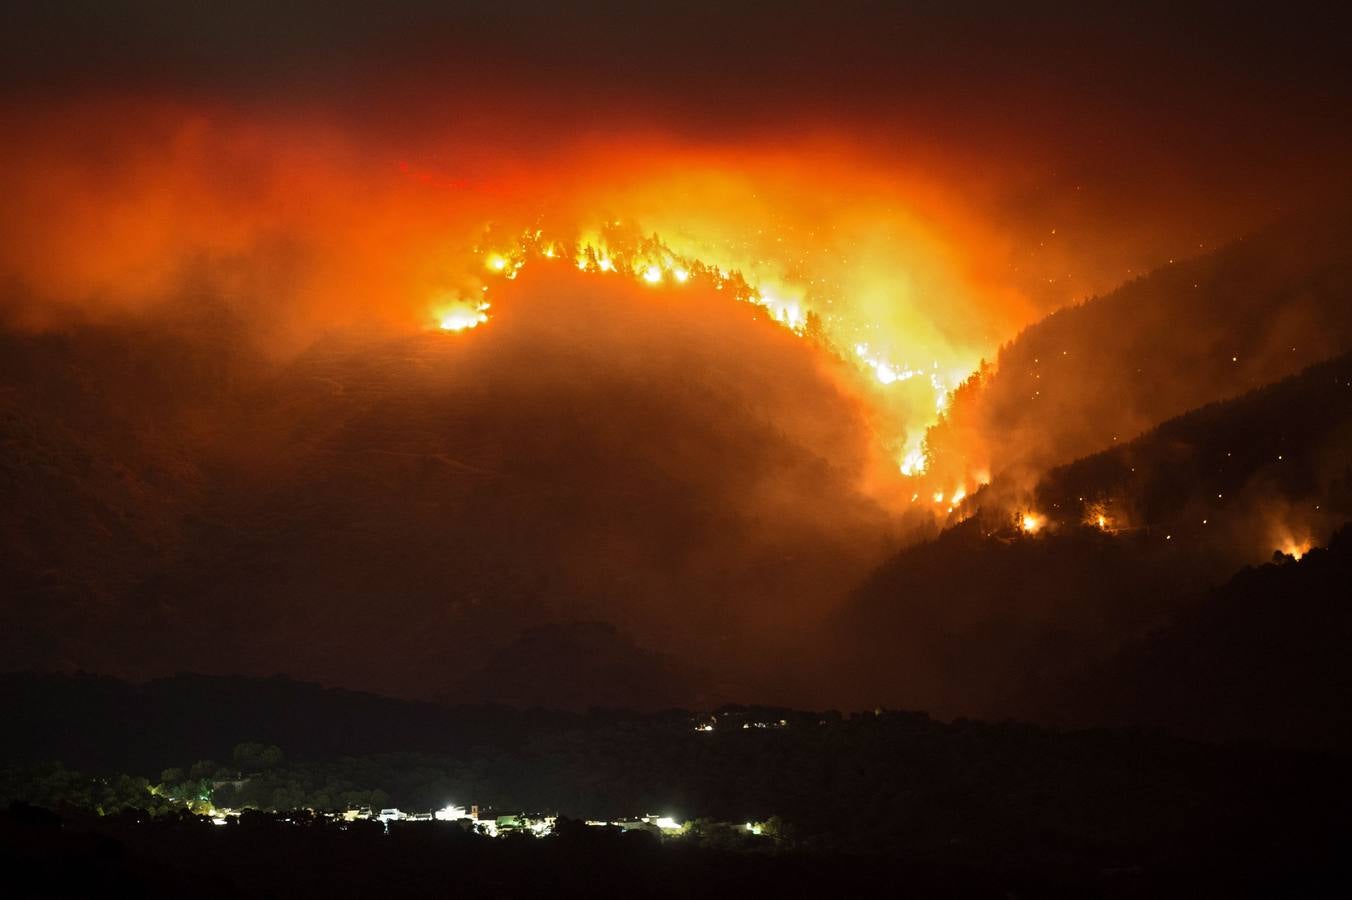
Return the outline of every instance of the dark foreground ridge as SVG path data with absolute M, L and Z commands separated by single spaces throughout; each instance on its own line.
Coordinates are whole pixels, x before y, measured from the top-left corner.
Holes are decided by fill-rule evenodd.
M 1258 856 L 1230 856 L 1206 846 L 1187 864 L 1170 863 L 1159 867 L 1101 866 L 1081 860 L 1019 864 L 943 862 L 874 854 L 841 854 L 775 849 L 737 850 L 693 842 L 663 841 L 641 832 L 615 833 L 573 823 L 549 838 L 496 840 L 464 833 L 449 825 L 408 825 L 340 831 L 333 826 L 288 824 L 259 816 L 239 825 L 220 828 L 184 817 L 143 822 L 127 818 L 60 817 L 29 807 L 0 814 L 0 860 L 11 874 L 12 896 L 283 897 L 455 896 L 486 892 L 498 897 L 881 896 L 946 897 L 1138 897 L 1218 895 L 1317 895 L 1333 888 L 1330 869 L 1281 858 L 1255 845 Z
M 1344 757 L 1248 744 L 1214 745 L 1132 730 L 1055 731 L 1017 723 L 938 722 L 922 714 L 884 711 L 850 714 L 730 706 L 711 713 L 566 713 L 410 703 L 283 680 L 183 677 L 136 686 L 106 679 L 13 675 L 4 677 L 6 720 L 13 723 L 0 790 L 8 868 L 47 879 L 33 893 L 86 895 L 91 884 L 152 894 L 367 896 L 380 891 L 431 895 L 464 890 L 568 896 L 806 893 L 832 891 L 858 895 L 871 883 L 922 896 L 1159 895 L 1163 893 L 1276 893 L 1337 872 L 1352 806 Z M 438 822 L 429 813 L 454 805 L 477 811 L 537 812 L 554 817 L 552 835 L 480 834 L 468 817 Z M 584 823 L 641 819 L 670 816 L 681 827 L 614 829 Z M 381 810 L 426 815 L 426 821 L 377 821 Z

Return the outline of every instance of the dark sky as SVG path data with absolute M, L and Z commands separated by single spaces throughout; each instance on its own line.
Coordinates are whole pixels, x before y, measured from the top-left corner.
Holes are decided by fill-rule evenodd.
M 5 80 L 17 88 L 191 90 L 268 102 L 303 99 L 347 107 L 406 107 L 408 98 L 443 99 L 447 110 L 491 106 L 495 98 L 527 90 L 540 99 L 529 113 L 548 115 L 550 101 L 567 105 L 557 113 L 618 114 L 678 131 L 836 122 L 879 135 L 917 122 L 955 132 L 986 134 L 1046 127 L 1076 131 L 1116 123 L 1116 139 L 1167 140 L 1220 123 L 1268 142 L 1273 120 L 1317 134 L 1347 133 L 1340 111 L 1348 96 L 1347 34 L 1332 14 L 1289 4 L 1252 10 L 1236 4 L 1128 4 L 1110 8 L 1078 4 L 820 3 L 393 3 L 243 2 L 212 4 L 89 2 L 7 4 L 3 69 Z M 1129 136 L 1123 124 L 1148 132 Z

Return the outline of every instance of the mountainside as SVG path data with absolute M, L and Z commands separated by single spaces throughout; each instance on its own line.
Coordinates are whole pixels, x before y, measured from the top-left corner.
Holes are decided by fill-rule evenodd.
M 1021 535 L 1011 526 L 990 533 L 975 518 L 944 532 L 935 540 L 903 550 L 875 573 L 819 639 L 830 648 L 821 678 L 851 708 L 881 705 L 925 709 L 937 715 L 1000 718 L 1022 715 L 1021 699 L 1042 680 L 1060 680 L 1065 674 L 1111 654 L 1125 641 L 1154 627 L 1186 597 L 1234 571 L 1226 561 L 1141 535 L 1114 536 L 1081 526 L 1035 536 Z
M 228 760 L 235 744 L 248 741 L 277 745 L 291 756 L 316 757 L 366 753 L 415 752 L 454 752 L 485 745 L 514 746 L 535 729 L 580 723 L 579 717 L 538 710 L 521 713 L 505 707 L 453 707 L 330 688 L 281 677 L 251 678 L 232 676 L 178 675 L 137 684 L 101 676 L 0 673 L 0 707 L 14 736 L 3 754 L 8 761 L 32 762 L 54 760 L 100 772 L 123 770 L 155 774 L 164 767 L 198 759 Z
M 1352 517 L 1352 354 L 1347 354 L 1228 402 L 1211 404 L 1158 426 L 1135 440 L 1050 471 L 1033 490 L 1032 507 L 1047 517 L 1049 524 L 1099 524 L 1108 531 L 1147 530 L 1187 544 L 1230 548 L 1238 561 L 1262 560 L 1274 549 L 1295 553 L 1327 538 L 1335 528 Z M 989 489 L 997 496 L 1005 486 L 996 482 Z
M 789 637 L 823 616 L 895 543 L 892 520 L 859 488 L 871 440 L 863 416 L 807 342 L 712 289 L 684 291 L 678 303 L 641 287 L 565 273 L 509 281 L 514 297 L 476 334 L 334 335 L 287 359 L 248 356 L 249 341 L 209 302 L 127 324 L 94 324 L 57 335 L 5 334 L 0 374 L 0 535 L 7 542 L 0 575 L 12 589 L 0 602 L 2 665 L 96 671 L 141 678 L 181 671 L 290 675 L 406 696 L 433 697 L 458 689 L 528 628 L 557 621 L 612 623 L 626 640 L 728 675 L 735 687 L 760 676 Z M 630 678 L 626 700 L 646 706 L 698 701 L 710 685 L 689 684 L 687 693 Z
M 1051 317 L 1005 348 L 998 370 L 964 387 L 934 439 L 975 422 L 972 448 L 994 435 L 1012 462 L 954 509 L 947 532 L 897 554 L 904 523 L 859 488 L 874 471 L 868 422 L 824 353 L 712 290 L 672 298 L 574 274 L 506 282 L 512 299 L 481 332 L 325 336 L 294 357 L 268 357 L 220 302 L 193 300 L 144 317 L 35 334 L 0 330 L 0 571 L 0 664 L 9 669 L 86 670 L 142 679 L 182 671 L 287 675 L 403 696 L 583 707 L 598 703 L 654 708 L 752 698 L 805 705 L 894 706 L 999 717 L 1025 711 L 1024 700 L 1145 635 L 1243 566 L 1320 543 L 1352 514 L 1352 360 L 1342 355 L 1272 385 L 1265 381 L 1348 344 L 1352 306 L 1341 301 L 1352 267 L 1337 219 L 1287 224 Z M 1174 408 L 1197 399 L 1210 404 L 1154 427 Z M 1051 466 L 1078 446 L 1094 454 Z
M 1352 360 L 1349 354 L 1223 404 L 1217 403 L 1165 423 L 1135 440 L 1052 471 L 1032 491 L 1023 512 L 1010 514 L 1008 500 L 1017 492 L 1002 478 L 966 500 L 952 516 L 956 523 L 933 541 L 901 551 L 862 586 L 834 625 L 832 669 L 844 677 L 854 702 L 911 706 L 952 714 L 999 716 L 1039 714 L 1026 698 L 1052 693 L 1063 682 L 1186 611 L 1207 587 L 1219 584 L 1240 567 L 1267 559 L 1276 550 L 1298 555 L 1324 541 L 1352 514 Z
M 669 655 L 642 648 L 607 623 L 578 622 L 531 627 L 500 651 L 481 670 L 468 676 L 444 699 L 464 698 L 470 701 L 577 711 L 594 708 L 649 710 L 680 707 L 709 708 L 720 704 L 707 672 L 694 672 Z
M 1352 210 L 1293 219 L 1194 259 L 1182 259 L 1105 295 L 1062 310 L 1031 326 L 1002 348 L 995 362 L 955 392 L 946 415 L 927 435 L 931 480 L 938 491 L 969 483 L 975 471 L 1030 482 L 1049 468 L 1125 441 L 1158 423 L 1204 404 L 1236 396 L 1352 348 L 1352 241 Z
M 140 580 L 179 553 L 192 521 L 201 515 L 210 487 L 209 462 L 201 447 L 223 420 L 238 415 L 231 396 L 244 381 L 242 371 L 254 364 L 233 323 L 208 306 L 183 319 L 168 316 L 157 322 L 78 327 L 64 333 L 30 335 L 0 329 L 0 571 L 7 590 L 0 599 L 0 657 L 9 667 L 75 665 L 87 643 L 115 625 Z
M 1335 533 L 1327 548 L 1315 548 L 1298 561 L 1288 557 L 1245 570 L 1142 640 L 1132 642 L 1109 660 L 1048 692 L 1048 716 L 1073 725 L 1122 723 L 1163 728 L 1175 734 L 1218 740 L 1250 740 L 1345 751 L 1352 747 L 1352 660 L 1346 650 L 1352 641 L 1352 606 L 1348 603 L 1352 574 L 1352 526 Z

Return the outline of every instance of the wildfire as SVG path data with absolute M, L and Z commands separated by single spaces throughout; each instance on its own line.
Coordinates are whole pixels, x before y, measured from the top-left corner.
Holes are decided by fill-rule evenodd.
M 1102 502 L 1096 502 L 1085 507 L 1084 524 L 1106 532 L 1116 531 L 1114 519 L 1110 516 L 1107 505 Z
M 515 246 L 483 251 L 483 267 L 491 274 L 513 280 L 524 266 L 536 260 L 571 259 L 579 271 L 622 274 L 644 285 L 707 283 L 717 290 L 730 292 L 734 299 L 764 308 L 772 321 L 803 337 L 812 332 L 813 310 L 804 290 L 783 284 L 773 290 L 751 284 L 738 272 L 679 255 L 656 237 L 631 239 L 604 230 L 584 237 L 573 243 L 544 238 L 541 230 L 526 233 L 517 239 Z M 854 348 L 858 361 L 883 386 L 925 376 L 934 391 L 934 409 L 937 413 L 945 410 L 951 389 L 967 375 L 962 370 L 941 374 L 937 361 L 929 371 L 892 361 L 865 343 L 857 343 Z M 466 330 L 487 321 L 486 306 L 439 311 L 435 316 L 439 327 L 449 331 Z M 899 467 L 903 475 L 912 476 L 925 472 L 925 455 L 918 445 L 907 448 Z
M 927 466 L 927 461 L 923 449 L 918 445 L 906 451 L 899 465 L 899 469 L 902 475 L 909 477 L 915 476 L 924 472 Z
M 1269 539 L 1277 551 L 1298 560 L 1304 556 L 1315 546 L 1314 533 L 1308 524 L 1281 519 L 1269 522 L 1268 531 Z
M 1046 518 L 1036 512 L 1028 511 L 1021 514 L 1018 521 L 1020 529 L 1026 534 L 1035 534 L 1041 530 L 1046 524 Z
M 1037 311 L 1017 290 L 1001 288 L 1007 237 L 919 165 L 899 166 L 890 153 L 876 159 L 868 147 L 810 136 L 800 146 L 780 136 L 714 143 L 619 131 L 541 146 L 532 135 L 518 157 L 508 147 L 488 154 L 468 140 L 406 140 L 326 128 L 312 135 L 309 121 L 251 120 L 224 109 L 186 117 L 180 104 L 129 101 L 127 116 L 120 102 L 93 111 L 16 107 L 5 121 L 22 129 L 1 189 L 22 224 L 0 256 L 53 312 L 70 297 L 127 309 L 171 295 L 186 251 L 231 262 L 219 274 L 234 279 L 237 265 L 273 265 L 261 254 L 278 234 L 307 249 L 284 304 L 267 297 L 258 314 L 278 319 L 267 331 L 301 343 L 313 326 L 411 326 L 456 339 L 477 328 L 492 330 L 508 296 L 495 295 L 526 267 L 555 266 L 639 284 L 663 302 L 679 303 L 682 289 L 717 290 L 755 316 L 826 348 L 834 379 L 848 365 L 841 393 L 878 438 L 869 448 L 869 485 L 883 469 L 890 478 L 922 476 L 936 464 L 904 438 L 923 433 L 972 371 L 993 334 L 1011 334 Z M 920 479 L 895 496 L 951 491 L 965 473 L 948 471 L 934 485 Z M 78 136 L 104 127 L 110 152 L 93 161 L 80 151 Z M 391 163 L 390 149 L 406 144 L 429 157 Z M 624 220 L 596 217 L 601 210 L 621 210 Z M 120 121 L 138 123 L 123 134 Z
M 828 325 L 842 330 L 850 326 L 831 312 L 831 298 L 815 296 L 809 279 L 805 285 L 774 276 L 768 284 L 754 284 L 739 271 L 680 254 L 655 235 L 643 237 L 634 229 L 625 230 L 620 222 L 609 222 L 597 231 L 585 232 L 575 241 L 562 240 L 539 229 L 524 232 L 508 242 L 500 240 L 476 249 L 484 275 L 478 280 L 484 302 L 474 303 L 461 300 L 433 305 L 435 327 L 447 332 L 464 332 L 490 322 L 489 298 L 495 278 L 514 279 L 528 265 L 573 265 L 579 272 L 623 277 L 650 288 L 702 285 L 727 294 L 731 300 L 764 309 L 768 320 L 801 337 L 818 340 L 830 347 Z M 943 414 L 952 390 L 968 376 L 966 371 L 956 367 L 941 369 L 937 360 L 927 368 L 899 362 L 866 341 L 853 343 L 854 357 L 864 373 L 881 388 L 919 378 L 933 392 L 932 415 Z M 901 476 L 912 478 L 924 475 L 929 462 L 921 442 L 927 421 L 906 421 L 910 435 L 895 463 Z M 931 496 L 936 506 L 953 511 L 968 495 L 972 482 L 967 478 L 951 492 L 919 489 L 920 493 Z M 896 395 L 898 404 L 913 403 L 914 389 Z M 989 481 L 989 476 L 981 472 L 975 482 L 976 487 Z
M 806 318 L 799 304 L 788 301 L 783 301 L 758 293 L 751 298 L 752 302 L 767 309 L 775 320 L 781 324 L 798 333 L 802 333 L 806 324 Z
M 937 373 L 931 373 L 930 378 L 930 382 L 936 393 L 935 402 L 935 406 L 936 412 L 942 414 L 947 408 L 949 400 L 949 391 Z
M 437 324 L 441 330 L 451 332 L 459 332 L 474 328 L 488 321 L 488 310 L 492 307 L 487 301 L 476 304 L 472 304 L 461 301 L 454 301 L 442 310 L 437 317 Z
M 871 351 L 869 345 L 865 343 L 855 344 L 855 353 L 865 366 L 873 370 L 876 378 L 881 384 L 886 385 L 901 381 L 906 381 L 923 373 L 918 370 L 912 369 L 908 366 L 898 366 Z
M 1313 543 L 1309 538 L 1298 538 L 1288 535 L 1280 539 L 1278 549 L 1282 553 L 1295 559 L 1299 560 L 1311 550 Z

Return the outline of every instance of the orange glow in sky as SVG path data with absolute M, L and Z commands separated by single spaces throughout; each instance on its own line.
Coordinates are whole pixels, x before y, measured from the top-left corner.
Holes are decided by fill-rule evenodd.
M 0 189 L 7 212 L 0 227 L 0 267 L 25 286 L 6 314 L 33 327 L 150 308 L 191 282 L 230 298 L 272 346 L 286 353 L 331 328 L 468 331 L 491 321 L 495 285 L 514 277 L 528 259 L 570 259 L 582 272 L 622 273 L 663 292 L 711 277 L 773 321 L 851 362 L 860 376 L 852 383 L 894 472 L 920 472 L 919 440 L 957 383 L 1039 310 L 1006 279 L 1010 242 L 981 222 L 962 197 L 931 178 L 872 158 L 868 151 L 836 141 L 806 141 L 798 148 L 747 143 L 714 148 L 649 137 L 561 144 L 549 162 L 504 158 L 490 163 L 477 151 L 463 159 L 474 175 L 462 176 L 453 144 L 424 138 L 404 154 L 318 122 L 253 120 L 233 114 L 190 112 L 174 105 L 102 103 L 6 123 L 25 134 L 24 150 L 0 149 Z M 85 153 L 78 137 L 94 128 L 108 136 L 97 160 Z

